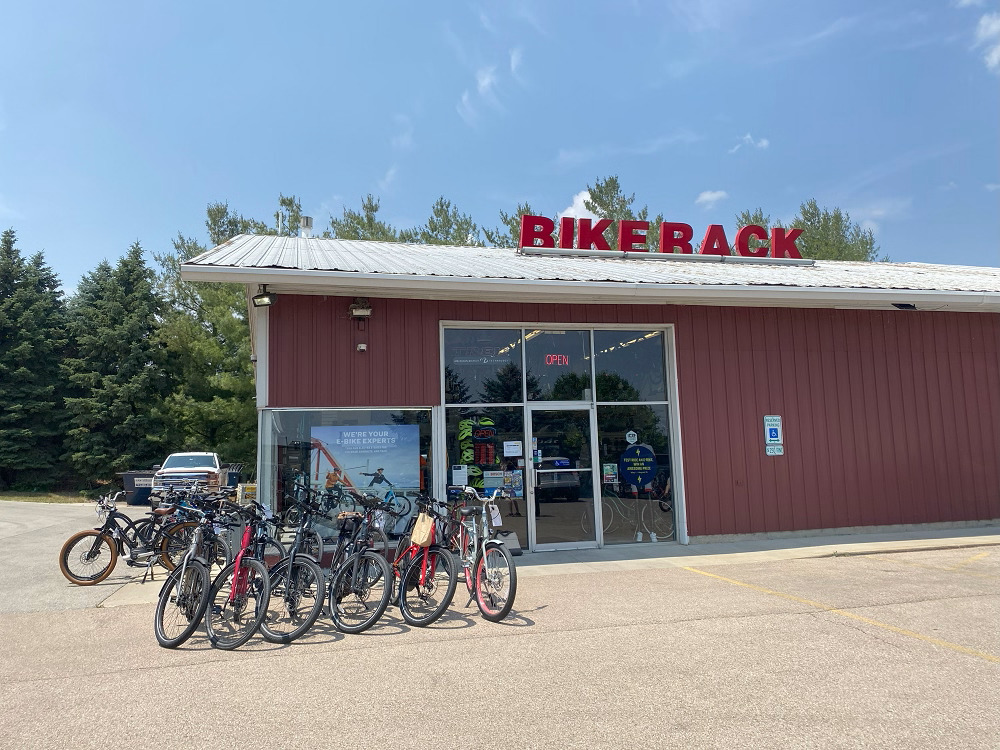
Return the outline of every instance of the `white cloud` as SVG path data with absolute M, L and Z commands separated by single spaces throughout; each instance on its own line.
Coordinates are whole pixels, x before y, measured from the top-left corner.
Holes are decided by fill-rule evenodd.
M 956 7 L 960 8 L 971 7 L 979 7 L 984 4 L 984 0 L 957 0 Z
M 467 125 L 474 125 L 478 119 L 477 113 L 472 104 L 470 92 L 467 89 L 462 95 L 459 103 L 456 108 L 459 115 Z
M 995 191 L 1000 190 L 1000 183 L 989 183 L 985 185 L 985 189 L 991 192 Z
M 975 47 L 985 47 L 983 57 L 987 67 L 991 72 L 1000 73 L 1000 13 L 990 13 L 981 17 L 976 30 Z
M 951 191 L 957 189 L 958 185 L 953 181 L 949 181 L 947 184 L 940 186 L 940 190 L 945 191 Z
M 727 191 L 718 190 L 716 191 L 704 191 L 698 195 L 695 201 L 695 205 L 700 205 L 706 209 L 711 209 L 719 202 L 729 197 Z
M 519 48 L 514 48 L 509 51 L 509 65 L 511 74 L 516 80 L 520 80 L 519 72 L 523 61 L 523 51 Z
M 495 66 L 487 66 L 476 71 L 477 90 L 480 95 L 486 97 L 491 96 L 497 80 Z
M 624 156 L 649 156 L 660 152 L 674 145 L 684 145 L 694 143 L 701 140 L 701 136 L 691 131 L 685 130 L 680 130 L 673 133 L 663 135 L 626 145 L 607 144 L 596 147 L 592 147 L 577 149 L 559 149 L 555 161 L 558 166 L 571 166 L 602 158 L 616 158 Z
M 584 190 L 574 195 L 570 205 L 558 214 L 559 218 L 566 216 L 577 218 L 585 218 L 596 219 L 601 218 L 592 212 L 586 209 L 584 202 L 589 199 L 590 195 L 588 190 Z
M 492 34 L 496 34 L 496 30 L 490 19 L 483 10 L 479 10 L 479 20 L 482 27 L 488 32 Z
M 912 198 L 880 198 L 858 207 L 853 207 L 845 210 L 853 221 L 858 221 L 863 228 L 878 234 L 882 221 L 900 219 L 909 216 L 912 204 Z
M 396 165 L 391 166 L 383 177 L 378 182 L 379 189 L 383 191 L 388 191 L 392 186 L 396 180 L 397 172 L 398 171 Z
M 402 151 L 411 149 L 413 145 L 413 126 L 410 118 L 404 115 L 395 115 L 394 119 L 400 130 L 390 140 L 391 145 L 394 149 Z
M 751 135 L 748 132 L 746 135 L 742 136 L 736 145 L 727 152 L 731 154 L 735 153 L 744 146 L 746 146 L 758 149 L 767 149 L 770 145 L 768 139 L 764 138 L 755 141 Z

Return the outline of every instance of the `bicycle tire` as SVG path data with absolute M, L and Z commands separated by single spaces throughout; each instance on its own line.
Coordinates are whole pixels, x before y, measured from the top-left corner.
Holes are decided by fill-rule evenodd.
M 71 536 L 63 545 L 59 554 L 60 572 L 72 583 L 82 586 L 94 585 L 103 581 L 110 575 L 116 564 L 118 556 L 118 548 L 116 542 L 102 531 L 92 529 L 79 532 Z
M 388 606 L 393 587 L 393 575 L 388 562 L 383 556 L 371 550 L 365 550 L 348 557 L 342 565 L 338 567 L 331 580 L 328 592 L 328 604 L 332 618 L 338 630 L 351 634 L 360 633 L 370 628 L 381 618 Z
M 262 561 L 268 568 L 269 572 L 288 557 L 288 552 L 284 545 L 276 539 L 269 537 L 263 543 Z
M 510 612 L 516 595 L 517 583 L 516 568 L 509 551 L 502 545 L 491 544 L 477 557 L 475 565 L 475 599 L 482 616 L 489 621 L 498 622 L 504 619 Z
M 299 552 L 311 556 L 321 565 L 325 551 L 322 537 L 317 530 L 312 529 L 304 533 Z
M 319 565 L 307 557 L 297 557 L 291 566 L 287 558 L 279 562 L 269 570 L 271 589 L 267 610 L 260 627 L 263 638 L 272 643 L 287 644 L 299 638 L 309 630 L 321 613 L 326 596 L 326 584 L 323 572 Z
M 387 534 L 381 527 L 369 526 L 367 537 L 367 547 L 373 551 L 385 557 L 388 557 L 390 546 Z
M 240 582 L 234 561 L 219 573 L 212 585 L 204 617 L 206 630 L 212 646 L 224 650 L 232 650 L 246 643 L 257 631 L 266 613 L 270 594 L 270 585 L 268 573 L 263 563 L 245 555 L 240 561 L 240 570 L 247 578 Z M 236 596 L 234 601 L 230 601 L 230 594 L 235 580 L 241 590 Z M 247 610 L 252 602 L 252 610 Z
M 401 615 L 407 624 L 418 627 L 425 627 L 431 624 L 441 616 L 451 603 L 457 584 L 457 564 L 453 555 L 447 549 L 434 545 L 411 559 L 401 578 L 399 592 L 399 603 Z M 422 576 L 425 558 L 429 574 Z
M 667 512 L 662 510 L 658 505 L 654 506 L 650 504 L 642 508 L 642 525 L 646 530 L 655 534 L 658 542 L 671 539 L 674 531 L 674 516 L 672 508 Z
M 171 525 L 163 530 L 160 542 L 160 555 L 159 562 L 165 568 L 172 571 L 180 563 L 190 546 L 192 533 L 200 524 L 196 521 L 182 521 Z
M 186 566 L 181 566 L 172 571 L 160 591 L 154 618 L 154 630 L 157 641 L 162 648 L 176 648 L 186 642 L 202 622 L 209 598 L 210 586 L 208 569 L 197 560 L 190 560 Z M 176 620 L 175 627 L 168 626 Z M 183 571 L 184 581 L 180 580 Z

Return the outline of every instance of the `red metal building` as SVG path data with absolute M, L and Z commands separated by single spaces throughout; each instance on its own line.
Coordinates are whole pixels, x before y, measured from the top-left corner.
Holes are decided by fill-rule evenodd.
M 597 257 L 535 255 L 507 249 L 434 247 L 302 238 L 240 236 L 182 266 L 186 280 L 243 282 L 251 297 L 266 288 L 274 304 L 251 308 L 261 417 L 259 493 L 270 499 L 311 441 L 323 440 L 359 477 L 371 475 L 381 456 L 398 466 L 404 490 L 443 492 L 453 482 L 522 488 L 504 523 L 532 550 L 720 536 L 918 524 L 975 524 L 1000 517 L 1000 271 L 921 264 L 874 264 L 613 253 Z M 350 440 L 408 446 L 367 453 Z

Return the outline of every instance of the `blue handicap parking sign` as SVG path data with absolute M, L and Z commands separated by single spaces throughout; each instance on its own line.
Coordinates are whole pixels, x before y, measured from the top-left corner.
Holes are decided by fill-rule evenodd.
M 778 428 L 774 427 L 768 428 L 769 432 L 769 439 L 778 440 Z

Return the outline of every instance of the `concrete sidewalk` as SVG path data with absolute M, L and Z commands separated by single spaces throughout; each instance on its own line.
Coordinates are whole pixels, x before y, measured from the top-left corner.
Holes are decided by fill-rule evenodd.
M 1000 545 L 1000 526 L 982 526 L 957 529 L 917 530 L 893 532 L 858 533 L 832 536 L 790 537 L 682 545 L 672 542 L 652 544 L 619 545 L 596 549 L 525 553 L 515 559 L 519 578 L 525 578 L 582 573 L 733 564 L 782 560 L 931 550 Z M 142 571 L 137 569 L 134 580 L 118 589 L 97 606 L 108 607 L 155 603 L 167 573 L 158 569 L 156 580 L 141 584 Z

